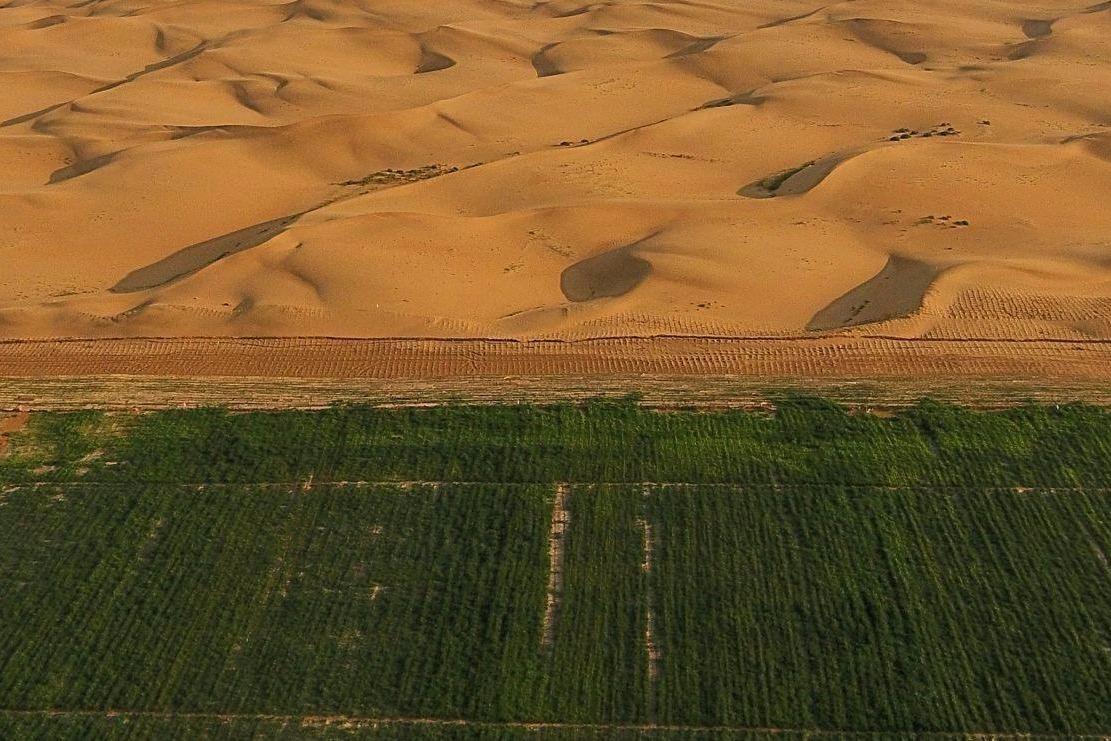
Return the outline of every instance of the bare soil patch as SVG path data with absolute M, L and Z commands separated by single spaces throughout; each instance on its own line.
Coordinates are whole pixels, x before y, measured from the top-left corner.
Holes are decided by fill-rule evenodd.
M 8 437 L 10 433 L 16 432 L 24 428 L 29 420 L 30 416 L 29 412 L 25 410 L 21 410 L 5 416 L 0 416 L 0 458 L 7 454 L 9 443 Z
M 656 406 L 762 406 L 769 391 L 793 389 L 868 408 L 899 407 L 927 396 L 990 408 L 1031 400 L 1050 403 L 1074 400 L 1111 405 L 1111 343 L 1071 341 L 921 340 L 860 336 L 796 339 L 667 337 L 528 342 L 484 340 L 355 340 L 320 338 L 201 338 L 0 342 L 0 409 L 67 409 L 89 407 L 130 410 L 188 405 L 215 405 L 236 408 L 319 407 L 338 402 L 414 405 L 456 401 L 473 403 L 538 402 L 640 394 L 644 403 Z
M 550 646 L 554 639 L 554 633 L 559 614 L 563 582 L 564 550 L 567 530 L 570 518 L 566 507 L 567 485 L 557 485 L 553 504 L 549 536 L 549 570 L 545 611 L 541 633 L 541 642 L 543 646 Z

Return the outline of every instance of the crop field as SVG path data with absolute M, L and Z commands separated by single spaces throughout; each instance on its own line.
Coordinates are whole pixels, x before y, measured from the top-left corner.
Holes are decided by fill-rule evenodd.
M 926 401 L 890 417 L 855 413 L 818 399 L 787 397 L 765 412 L 649 411 L 627 401 L 555 406 L 486 406 L 233 413 L 208 409 L 132 414 L 34 413 L 6 437 L 0 479 L 0 738 L 141 738 L 714 739 L 997 734 L 1108 735 L 1111 722 L 1111 411 L 1077 405 L 978 412 Z

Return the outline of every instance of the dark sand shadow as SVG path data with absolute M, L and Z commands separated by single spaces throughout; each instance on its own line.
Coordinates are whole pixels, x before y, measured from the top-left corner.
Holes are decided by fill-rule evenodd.
M 260 245 L 280 234 L 303 214 L 293 214 L 257 224 L 186 247 L 152 264 L 135 270 L 128 274 L 109 290 L 114 293 L 130 293 L 166 285 L 191 275 L 228 256 Z
M 879 273 L 834 301 L 813 316 L 807 326 L 807 331 L 824 331 L 872 323 L 909 315 L 920 308 L 926 291 L 941 271 L 935 266 L 909 258 L 892 255 Z
M 652 271 L 651 263 L 632 253 L 644 240 L 579 261 L 566 269 L 561 273 L 560 284 L 561 290 L 566 298 L 574 302 L 585 302 L 600 298 L 623 296 L 633 290 L 649 276 Z
M 1023 32 L 1029 39 L 1042 38 L 1049 36 L 1052 32 L 1052 26 L 1056 19 L 1050 20 L 1025 20 L 1022 24 L 1022 28 Z
M 667 55 L 665 59 L 674 59 L 702 53 L 711 49 L 722 41 L 729 37 L 721 36 L 697 39 L 680 49 Z
M 544 46 L 532 56 L 531 62 L 536 72 L 538 78 L 562 74 L 562 69 L 548 56 L 548 52 L 552 49 L 558 46 L 558 43 L 553 43 Z
M 422 57 L 414 74 L 423 74 L 445 70 L 455 66 L 458 63 L 452 58 L 429 49 L 422 46 Z
M 111 90 L 139 79 L 149 74 L 184 63 L 198 56 L 209 47 L 210 41 L 203 41 L 185 52 L 149 65 L 138 71 L 130 74 L 124 78 L 107 84 L 91 91 L 82 97 L 86 97 Z M 0 128 L 18 124 L 29 121 L 69 105 L 75 104 L 78 99 L 75 99 L 54 104 L 30 113 L 24 114 L 0 122 Z
M 917 49 L 906 48 L 899 40 L 893 39 L 887 30 L 900 27 L 901 23 L 867 18 L 855 18 L 842 21 L 861 42 L 895 56 L 908 65 L 920 65 L 928 59 L 927 54 Z
M 763 199 L 785 196 L 800 195 L 809 191 L 818 185 L 840 164 L 862 153 L 862 149 L 846 152 L 839 152 L 766 177 L 745 186 L 738 191 L 738 195 L 750 198 Z
M 108 164 L 114 160 L 118 153 L 110 153 L 103 155 L 83 160 L 77 162 L 68 166 L 60 168 L 52 172 L 48 180 L 48 184 L 54 184 L 86 174 L 98 169 L 103 166 Z
M 755 89 L 744 93 L 740 93 L 724 98 L 715 99 L 707 102 L 695 110 L 704 110 L 739 105 L 756 107 L 761 105 L 769 99 L 755 94 Z

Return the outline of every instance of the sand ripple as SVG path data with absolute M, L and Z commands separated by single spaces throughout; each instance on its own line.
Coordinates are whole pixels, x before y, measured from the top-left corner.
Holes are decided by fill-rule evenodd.
M 1076 0 L 842 0 L 546 0 L 343 1 L 339 0 L 0 1 L 0 337 L 205 336 L 213 335 L 574 338 L 629 335 L 774 336 L 869 333 L 906 337 L 1108 338 L 1111 330 L 1111 3 Z

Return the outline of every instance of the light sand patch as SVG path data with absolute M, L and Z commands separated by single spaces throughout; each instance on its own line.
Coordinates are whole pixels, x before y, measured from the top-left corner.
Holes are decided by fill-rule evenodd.
M 653 608 L 653 598 L 650 584 L 646 581 L 645 598 L 645 630 L 644 635 L 647 658 L 647 665 L 648 679 L 650 683 L 655 682 L 659 674 L 659 662 L 661 655 L 660 650 L 655 640 L 655 614 Z M 652 570 L 655 545 L 653 530 L 650 522 L 645 518 L 641 518 L 636 522 L 643 532 L 643 556 L 642 569 L 646 574 L 650 574 Z
M 567 485 L 561 484 L 556 487 L 552 510 L 548 542 L 549 568 L 545 609 L 541 630 L 541 646 L 548 647 L 552 644 L 559 615 L 562 594 L 565 545 L 570 516 L 566 507 Z
M 21 410 L 11 414 L 0 416 L 0 457 L 6 456 L 9 446 L 9 434 L 17 432 L 25 427 L 30 418 L 30 412 L 25 410 Z

